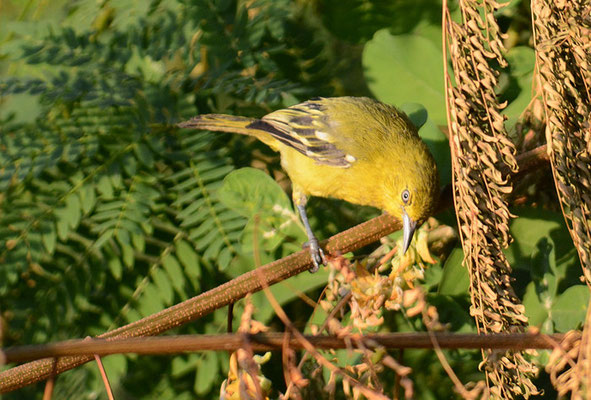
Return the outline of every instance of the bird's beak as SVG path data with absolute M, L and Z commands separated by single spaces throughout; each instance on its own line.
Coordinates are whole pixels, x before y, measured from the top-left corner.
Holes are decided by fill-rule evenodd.
M 403 211 L 403 254 L 405 254 L 409 247 L 412 240 L 415 229 L 416 229 L 417 223 L 411 219 L 405 211 Z

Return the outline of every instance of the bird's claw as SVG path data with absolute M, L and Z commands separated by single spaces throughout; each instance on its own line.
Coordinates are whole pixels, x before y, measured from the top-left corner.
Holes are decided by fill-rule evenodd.
M 326 265 L 327 261 L 325 255 L 323 251 L 320 247 L 317 239 L 312 239 L 305 243 L 304 244 L 304 248 L 308 246 L 313 264 L 313 266 L 309 270 L 310 273 L 314 273 L 318 271 L 320 265 Z

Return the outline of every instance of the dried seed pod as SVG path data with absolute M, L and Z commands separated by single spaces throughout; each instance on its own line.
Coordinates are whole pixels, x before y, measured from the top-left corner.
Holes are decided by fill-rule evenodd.
M 590 143 L 591 129 L 589 123 L 591 116 L 591 69 L 589 65 L 591 58 L 591 22 L 588 17 L 591 13 L 591 5 L 586 0 L 560 1 L 537 0 L 532 2 L 538 78 L 543 91 L 547 143 L 556 188 L 566 222 L 579 256 L 587 284 L 591 286 L 591 212 L 589 208 L 591 173 L 591 147 Z M 591 321 L 588 313 L 581 341 L 567 354 L 551 358 L 547 368 L 560 395 L 565 397 L 569 391 L 573 399 L 588 398 L 588 383 L 591 376 Z
M 524 331 L 528 323 L 522 307 L 510 284 L 510 267 L 502 251 L 511 241 L 508 224 L 511 217 L 505 196 L 513 190 L 506 171 L 516 171 L 515 147 L 508 137 L 504 125 L 503 106 L 497 101 L 495 91 L 498 73 L 489 65 L 492 60 L 504 67 L 502 37 L 493 14 L 502 7 L 499 3 L 489 0 L 460 0 L 462 24 L 446 19 L 446 33 L 456 85 L 452 88 L 449 79 L 447 85 L 451 149 L 454 180 L 454 200 L 465 258 L 464 262 L 470 273 L 472 305 L 471 311 L 480 332 L 509 332 Z M 512 398 L 516 395 L 528 395 L 538 392 L 529 378 L 536 369 L 518 353 L 509 351 L 501 355 L 483 351 L 484 360 L 483 367 L 486 372 L 491 395 L 496 398 Z

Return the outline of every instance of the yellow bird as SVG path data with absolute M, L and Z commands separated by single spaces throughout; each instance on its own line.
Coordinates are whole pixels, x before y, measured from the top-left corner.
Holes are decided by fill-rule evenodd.
M 315 272 L 320 264 L 325 264 L 324 255 L 309 225 L 305 207 L 308 196 L 330 197 L 345 200 L 352 203 L 371 206 L 384 210 L 403 222 L 403 252 L 408 249 L 415 230 L 433 211 L 439 195 L 439 180 L 435 162 L 426 145 L 420 138 L 415 127 L 404 113 L 394 107 L 368 98 L 337 97 L 333 98 L 316 98 L 291 107 L 273 112 L 259 119 L 217 114 L 200 115 L 179 124 L 179 127 L 229 132 L 254 136 L 281 154 L 281 165 L 290 177 L 293 187 L 293 200 L 298 210 L 308 236 L 308 244 L 314 266 L 310 272 Z

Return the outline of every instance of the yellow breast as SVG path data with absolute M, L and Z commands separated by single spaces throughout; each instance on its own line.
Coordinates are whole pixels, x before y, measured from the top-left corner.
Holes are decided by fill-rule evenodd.
M 380 183 L 384 178 L 384 169 L 374 164 L 370 165 L 362 160 L 358 160 L 348 168 L 341 168 L 323 165 L 288 147 L 282 145 L 280 149 L 282 161 L 282 165 L 292 181 L 296 185 L 307 195 L 340 199 L 360 205 L 366 205 L 384 209 L 384 201 Z

